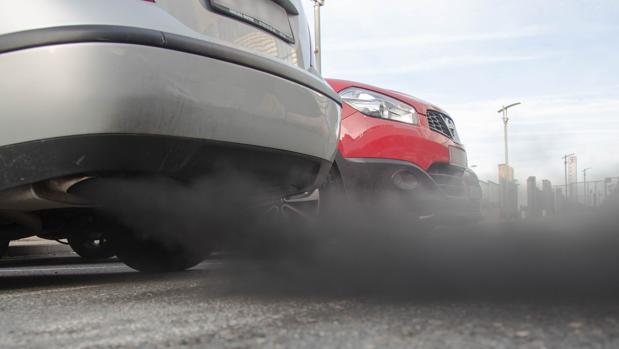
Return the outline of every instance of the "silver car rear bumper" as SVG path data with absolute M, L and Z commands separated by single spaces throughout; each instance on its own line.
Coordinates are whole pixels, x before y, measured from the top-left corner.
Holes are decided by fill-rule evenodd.
M 82 39 L 46 45 L 33 45 L 18 49 L 0 38 L 0 70 L 0 95 L 4 96 L 0 108 L 0 164 L 5 175 L 0 178 L 0 190 L 63 175 L 97 171 L 97 167 L 79 169 L 84 160 L 78 153 L 72 152 L 76 159 L 62 159 L 70 169 L 42 173 L 35 163 L 23 160 L 33 154 L 19 153 L 28 150 L 15 151 L 19 146 L 61 139 L 80 138 L 101 135 L 118 135 L 159 136 L 281 152 L 307 159 L 316 164 L 327 164 L 334 158 L 339 128 L 339 102 L 329 92 L 321 93 L 317 79 L 300 81 L 307 73 L 299 70 L 289 79 L 284 76 L 289 69 L 285 64 L 260 58 L 252 65 L 251 57 L 231 48 L 227 60 L 225 48 L 217 47 L 218 53 L 210 55 L 205 52 L 216 52 L 203 47 L 204 55 L 190 44 L 169 48 L 162 43 L 92 41 Z M 112 145 L 97 140 L 96 147 L 100 150 Z M 35 175 L 27 176 L 29 165 Z M 115 164 L 117 170 L 123 170 L 122 166 Z M 311 179 L 304 186 L 312 186 Z

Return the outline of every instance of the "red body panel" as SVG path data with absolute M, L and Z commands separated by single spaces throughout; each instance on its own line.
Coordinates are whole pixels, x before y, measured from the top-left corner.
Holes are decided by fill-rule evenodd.
M 433 165 L 439 163 L 449 163 L 449 146 L 463 147 L 442 134 L 430 130 L 426 116 L 426 111 L 430 109 L 446 113 L 440 108 L 411 96 L 396 92 L 354 82 L 338 80 L 327 80 L 337 93 L 349 87 L 358 87 L 384 94 L 408 104 L 414 107 L 420 117 L 420 125 L 418 126 L 366 116 L 345 103 L 343 108 L 340 141 L 338 147 L 341 154 L 344 158 L 377 158 L 401 160 L 407 161 L 416 165 L 427 171 Z

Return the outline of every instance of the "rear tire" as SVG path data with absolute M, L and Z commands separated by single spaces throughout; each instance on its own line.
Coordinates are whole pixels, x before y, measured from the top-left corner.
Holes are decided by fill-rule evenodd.
M 176 272 L 185 270 L 195 266 L 205 260 L 211 252 L 210 250 L 195 252 L 179 244 L 171 243 L 167 244 L 151 238 L 141 237 L 137 237 L 127 232 L 110 237 L 110 246 L 118 258 L 127 265 L 136 270 L 149 273 L 172 272 Z
M 106 238 L 93 239 L 86 236 L 76 235 L 68 238 L 68 242 L 72 249 L 76 253 L 81 257 L 87 260 L 94 260 L 110 258 L 114 256 L 114 252 L 110 248 L 109 243 Z

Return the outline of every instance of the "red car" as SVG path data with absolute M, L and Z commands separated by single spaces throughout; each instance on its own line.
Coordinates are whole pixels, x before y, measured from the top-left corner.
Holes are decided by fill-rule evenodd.
M 479 219 L 481 192 L 477 176 L 468 168 L 466 151 L 462 144 L 453 120 L 444 110 L 432 104 L 402 93 L 350 81 L 328 80 L 333 89 L 341 96 L 344 102 L 342 113 L 341 132 L 335 166 L 346 192 L 374 199 L 379 195 L 394 194 L 410 203 L 409 207 L 422 216 L 427 217 Z

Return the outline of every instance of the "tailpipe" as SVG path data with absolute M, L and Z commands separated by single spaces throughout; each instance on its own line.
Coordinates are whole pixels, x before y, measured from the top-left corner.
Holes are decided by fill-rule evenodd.
M 54 179 L 18 187 L 0 192 L 0 210 L 5 211 L 36 211 L 50 209 L 78 207 L 89 207 L 93 206 L 91 202 L 83 197 L 71 193 L 71 188 L 78 184 L 92 179 L 94 177 L 84 176 L 73 177 Z

